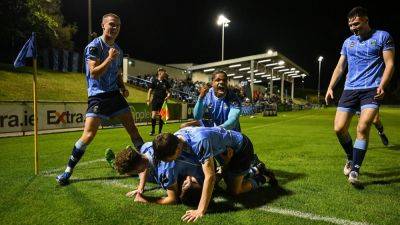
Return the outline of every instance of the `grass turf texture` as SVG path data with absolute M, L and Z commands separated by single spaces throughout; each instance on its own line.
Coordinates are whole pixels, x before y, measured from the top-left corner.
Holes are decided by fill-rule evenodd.
M 255 118 L 241 117 L 242 131 L 250 137 L 260 158 L 276 172 L 281 187 L 277 189 L 266 186 L 256 192 L 235 198 L 229 198 L 219 191 L 215 194 L 218 201 L 221 197 L 229 199 L 211 204 L 210 212 L 197 223 L 205 224 L 329 224 L 329 223 L 262 211 L 256 208 L 263 206 L 300 211 L 322 216 L 376 224 L 397 224 L 400 219 L 400 136 L 399 123 L 400 109 L 382 108 L 381 115 L 391 145 L 383 147 L 375 128 L 371 128 L 371 138 L 368 151 L 361 172 L 363 187 L 355 188 L 347 183 L 347 179 L 342 172 L 345 156 L 332 130 L 333 119 L 335 110 L 330 109 L 280 113 L 278 117 L 262 117 L 258 114 Z M 104 150 L 108 147 L 118 150 L 131 143 L 124 129 L 101 129 L 74 172 L 72 179 L 73 183 L 65 187 L 56 185 L 55 176 L 59 171 L 35 177 L 33 173 L 33 137 L 0 138 L 0 220 L 2 224 L 180 224 L 180 218 L 188 208 L 182 205 L 166 206 L 139 204 L 125 197 L 125 193 L 137 186 L 137 179 L 118 175 L 103 161 L 84 164 L 104 157 Z M 39 140 L 41 171 L 64 167 L 71 152 L 71 147 L 80 135 L 80 131 L 68 133 L 41 135 Z M 151 140 L 147 134 L 150 128 L 145 126 L 139 128 L 140 132 L 146 140 Z M 145 195 L 158 196 L 163 195 L 163 190 L 152 190 Z M 167 124 L 164 131 L 175 131 L 179 124 Z M 355 127 L 357 118 L 355 116 L 350 131 L 354 141 Z M 236 207 L 239 203 L 244 207 Z

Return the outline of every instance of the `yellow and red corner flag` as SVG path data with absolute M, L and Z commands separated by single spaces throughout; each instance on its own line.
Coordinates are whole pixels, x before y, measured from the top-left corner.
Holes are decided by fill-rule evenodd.
M 160 111 L 160 115 L 162 120 L 166 122 L 167 121 L 169 120 L 169 113 L 167 101 L 164 101 L 164 102 Z

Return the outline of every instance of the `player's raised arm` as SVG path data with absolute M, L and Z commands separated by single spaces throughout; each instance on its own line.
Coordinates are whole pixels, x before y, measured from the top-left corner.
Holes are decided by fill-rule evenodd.
M 102 62 L 99 60 L 88 59 L 87 64 L 87 65 L 89 68 L 90 74 L 92 78 L 97 79 L 102 75 L 103 75 L 108 68 L 112 61 L 117 59 L 119 54 L 118 50 L 114 48 L 110 48 L 108 52 L 108 55 L 106 59 Z

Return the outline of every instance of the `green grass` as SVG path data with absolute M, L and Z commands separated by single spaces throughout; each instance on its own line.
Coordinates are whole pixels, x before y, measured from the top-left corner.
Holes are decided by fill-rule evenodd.
M 344 161 L 344 153 L 337 141 L 332 129 L 334 109 L 327 109 L 282 113 L 277 117 L 241 117 L 242 131 L 250 137 L 260 158 L 276 171 L 281 188 L 277 189 L 266 186 L 255 192 L 235 198 L 228 198 L 228 202 L 213 203 L 208 214 L 200 220 L 199 224 L 326 224 L 329 223 L 262 211 L 255 208 L 262 206 L 305 212 L 327 217 L 331 217 L 374 224 L 397 224 L 400 219 L 400 136 L 399 123 L 400 109 L 382 108 L 381 114 L 385 129 L 391 143 L 387 148 L 383 146 L 373 127 L 368 152 L 361 171 L 361 177 L 364 187 L 357 189 L 348 184 L 342 172 Z M 124 194 L 135 187 L 138 179 L 119 176 L 103 162 L 78 165 L 73 176 L 73 183 L 65 187 L 58 186 L 54 178 L 58 171 L 45 175 L 33 176 L 33 137 L 28 137 L 0 138 L 0 221 L 5 224 L 180 224 L 180 218 L 188 208 L 182 205 L 165 206 L 138 204 L 127 198 Z M 72 145 L 80 135 L 80 131 L 68 133 L 41 135 L 39 141 L 41 171 L 65 167 Z M 80 163 L 102 158 L 106 147 L 120 149 L 129 143 L 129 138 L 124 129 L 101 129 Z M 146 140 L 151 140 L 148 135 L 149 127 L 143 126 L 138 129 Z M 165 131 L 175 131 L 179 124 L 167 124 Z M 162 190 L 147 191 L 148 195 L 159 196 L 164 194 Z M 351 133 L 354 138 L 356 118 L 354 118 Z M 216 195 L 226 197 L 221 190 Z M 245 207 L 235 207 L 235 203 L 240 203 Z M 123 187 L 129 184 L 132 188 Z
M 81 73 L 75 73 L 69 72 L 65 73 L 48 70 L 39 69 L 37 79 L 37 93 L 39 101 L 40 100 L 71 101 L 87 101 L 87 89 L 85 76 Z M 0 64 L 0 100 L 32 100 L 33 76 L 32 67 L 25 67 L 17 69 L 12 68 L 10 65 Z M 128 102 L 145 102 L 147 96 L 147 92 L 136 89 L 137 88 L 128 87 L 130 94 L 128 98 Z

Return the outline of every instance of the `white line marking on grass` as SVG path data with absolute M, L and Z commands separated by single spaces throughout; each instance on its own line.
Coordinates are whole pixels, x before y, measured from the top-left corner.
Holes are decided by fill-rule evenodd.
M 131 189 L 135 188 L 134 187 L 133 185 L 130 185 L 122 183 L 115 179 L 116 180 L 101 180 L 93 181 L 96 183 L 103 184 L 115 187 Z
M 312 220 L 328 222 L 341 225 L 371 225 L 371 224 L 364 222 L 360 222 L 343 219 L 332 217 L 322 216 L 310 213 L 292 210 L 290 209 L 284 209 L 272 207 L 264 206 L 257 209 L 268 212 L 275 213 L 302 218 Z
M 279 208 L 266 206 L 261 206 L 263 207 L 255 208 L 258 210 L 285 215 L 286 216 L 290 216 L 307 219 L 311 220 L 328 222 L 330 223 L 342 225 L 371 225 L 370 223 L 353 221 L 349 220 L 332 217 L 322 216 L 310 213 L 304 212 L 288 209 Z M 227 202 L 228 200 L 222 197 L 217 197 L 212 200 L 216 203 Z M 236 202 L 232 205 L 237 208 L 244 209 L 245 207 L 241 204 Z
M 279 121 L 271 123 L 268 123 L 263 125 L 247 128 L 246 131 L 249 130 L 256 129 L 264 127 L 271 125 L 274 125 L 279 123 L 288 122 L 295 120 L 300 119 L 311 116 L 315 115 L 313 114 L 310 114 L 306 115 L 298 117 L 291 119 Z
M 44 171 L 41 172 L 41 174 L 45 176 L 50 175 L 52 175 L 58 172 L 64 171 L 66 167 L 64 166 L 65 167 L 56 168 Z M 77 164 L 77 167 L 83 166 L 91 164 L 98 162 L 106 161 L 103 157 L 102 159 L 98 159 L 84 162 L 80 163 Z

